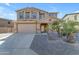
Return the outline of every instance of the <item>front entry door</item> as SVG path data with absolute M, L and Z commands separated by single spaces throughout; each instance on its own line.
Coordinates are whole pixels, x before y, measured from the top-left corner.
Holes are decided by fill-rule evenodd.
M 47 26 L 47 24 L 41 24 L 41 32 L 46 32 Z

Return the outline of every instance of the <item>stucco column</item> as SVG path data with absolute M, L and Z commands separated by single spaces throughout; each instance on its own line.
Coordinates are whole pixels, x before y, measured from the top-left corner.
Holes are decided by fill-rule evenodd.
M 47 19 L 48 18 L 48 14 L 46 12 L 44 15 L 45 17 L 43 18 Z
M 25 20 L 26 20 L 25 17 L 26 17 L 25 12 L 24 10 L 24 17 L 23 15 L 24 19 Z
M 39 19 L 39 12 L 37 12 L 37 19 Z
M 30 10 L 30 16 L 29 14 L 30 18 L 31 20 L 31 16 L 32 12 Z
M 13 32 L 17 32 L 17 25 L 15 20 L 14 25 Z

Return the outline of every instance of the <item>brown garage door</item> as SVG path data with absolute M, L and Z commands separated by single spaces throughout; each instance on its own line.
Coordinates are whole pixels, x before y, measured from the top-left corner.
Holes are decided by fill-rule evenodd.
M 36 24 L 18 24 L 18 32 L 22 32 L 31 33 L 36 33 Z

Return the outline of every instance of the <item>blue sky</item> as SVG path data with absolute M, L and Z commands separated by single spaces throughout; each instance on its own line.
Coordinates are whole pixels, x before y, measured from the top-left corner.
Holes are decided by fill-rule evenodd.
M 5 18 L 9 19 L 16 20 L 16 10 L 19 9 L 27 7 L 35 7 L 46 11 L 53 12 L 59 12 L 58 17 L 61 18 L 66 14 L 72 13 L 76 13 L 79 12 L 79 3 L 0 3 L 0 16 L 1 18 Z

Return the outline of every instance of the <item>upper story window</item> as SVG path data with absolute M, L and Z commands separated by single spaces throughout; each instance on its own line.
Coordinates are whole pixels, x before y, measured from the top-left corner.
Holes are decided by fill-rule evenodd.
M 51 13 L 49 13 L 49 16 L 52 16 L 57 17 L 57 14 Z
M 40 13 L 39 15 L 39 19 L 41 19 L 45 18 L 45 14 L 44 13 Z
M 25 19 L 29 19 L 30 17 L 30 12 L 26 12 L 25 15 Z
M 33 12 L 32 11 L 31 17 L 32 19 L 36 19 L 37 17 L 37 13 Z
M 24 12 L 19 12 L 18 15 L 18 19 L 24 19 Z

